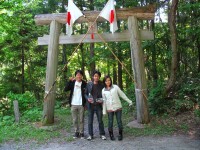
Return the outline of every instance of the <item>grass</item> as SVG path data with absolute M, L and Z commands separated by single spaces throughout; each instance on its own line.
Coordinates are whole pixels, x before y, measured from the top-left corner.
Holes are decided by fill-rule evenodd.
M 138 136 L 143 136 L 156 135 L 160 136 L 165 135 L 170 135 L 178 131 L 181 131 L 181 133 L 187 133 L 189 129 L 188 125 L 181 122 L 177 123 L 177 121 L 173 119 L 175 118 L 170 118 L 170 116 L 165 114 L 165 115 L 159 117 L 153 116 L 152 115 L 151 122 L 148 124 L 144 126 L 146 127 L 142 128 L 131 128 L 125 125 L 134 120 L 133 114 L 135 114 L 134 110 L 132 110 L 126 106 L 122 109 L 124 109 L 127 111 L 123 111 L 122 118 L 123 125 L 124 129 L 124 133 L 128 135 L 137 137 Z M 103 117 L 105 129 L 106 128 L 108 127 L 108 122 L 107 115 Z M 114 128 L 117 129 L 117 124 L 115 116 L 114 119 Z
M 14 124 L 10 126 L 7 126 L 1 127 L 0 132 L 0 142 L 3 142 L 11 140 L 18 141 L 34 140 L 42 142 L 49 139 L 55 137 L 57 137 L 61 134 L 57 131 L 51 132 L 50 131 L 46 131 L 41 129 L 37 129 L 32 126 L 28 124 L 23 124 L 19 123 L 21 124 Z
M 128 135 L 132 135 L 136 137 L 137 136 L 142 136 L 157 135 L 169 135 L 175 132 L 176 130 L 176 128 L 172 126 L 164 125 L 158 125 L 154 127 L 150 126 L 146 126 L 146 127 L 142 129 L 138 128 L 133 128 L 125 127 L 124 129 L 125 133 L 130 134 Z
M 49 140 L 56 138 L 57 139 L 62 139 L 65 141 L 70 142 L 74 140 L 71 135 L 72 123 L 70 108 L 56 108 L 55 111 L 55 124 L 44 129 L 39 127 L 35 127 L 34 123 L 38 123 L 38 120 L 41 120 L 41 115 L 35 115 L 36 117 L 34 118 L 34 113 L 39 114 L 43 111 L 39 112 L 31 110 L 31 111 L 21 117 L 21 122 L 18 124 L 14 123 L 14 119 L 10 119 L 13 117 L 6 117 L 7 119 L 6 121 L 0 122 L 0 143 L 8 141 L 22 141 L 24 142 L 32 140 L 39 142 L 37 143 L 42 143 Z M 178 123 L 173 117 L 171 120 L 169 116 L 158 117 L 154 117 L 151 118 L 151 122 L 142 129 L 138 128 L 130 128 L 125 125 L 134 120 L 133 116 L 134 112 L 133 110 L 129 108 L 128 112 L 125 106 L 123 113 L 122 117 L 124 128 L 124 133 L 128 135 L 135 136 L 163 135 L 170 135 L 180 130 L 186 133 L 190 129 L 189 125 L 184 123 L 183 121 Z M 108 124 L 107 114 L 103 119 L 105 127 L 105 130 L 107 130 Z M 117 128 L 116 118 L 114 118 L 114 128 L 118 129 Z M 31 115 L 33 122 L 29 119 L 27 122 L 28 115 Z M 87 117 L 87 111 L 84 116 Z M 65 135 L 68 134 L 68 136 Z
M 41 143 L 48 140 L 53 138 L 57 138 L 63 136 L 61 131 L 60 130 L 66 129 L 68 132 L 71 128 L 71 124 L 72 125 L 70 112 L 69 108 L 61 108 L 55 110 L 55 125 L 53 126 L 48 126 L 47 128 L 43 128 L 37 127 L 33 124 L 36 124 L 34 123 L 41 124 L 40 122 L 35 122 L 35 120 L 42 120 L 39 118 L 33 118 L 34 122 L 26 121 L 27 115 L 25 114 L 19 119 L 21 119 L 20 123 L 14 123 L 14 119 L 4 121 L 0 123 L 0 143 L 2 143 L 6 141 L 25 141 L 34 140 L 40 143 Z M 29 114 L 32 116 L 35 114 Z M 31 111 L 34 112 L 36 111 Z
M 67 137 L 66 136 L 66 141 L 69 142 L 75 141 L 75 139 L 71 136 Z

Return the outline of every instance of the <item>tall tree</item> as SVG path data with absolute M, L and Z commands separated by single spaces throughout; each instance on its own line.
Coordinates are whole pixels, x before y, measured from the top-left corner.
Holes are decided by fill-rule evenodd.
M 157 59 L 156 55 L 157 55 L 156 51 L 156 47 L 155 42 L 152 42 L 151 50 L 152 52 L 152 70 L 153 82 L 154 88 L 157 84 L 158 76 L 157 67 L 156 57 Z M 154 20 L 152 20 L 151 23 L 151 28 L 154 32 L 155 25 Z
M 118 61 L 117 65 L 118 63 L 118 84 L 121 89 L 123 89 L 122 80 L 122 66 L 120 62 Z M 122 56 L 123 52 L 122 54 L 121 44 L 120 43 L 116 44 L 118 45 L 117 48 L 118 46 L 117 50 L 118 54 L 118 58 L 122 63 Z
M 95 54 L 94 50 L 95 44 L 94 43 L 90 43 L 90 58 L 94 58 Z M 96 68 L 95 60 L 93 59 L 92 63 L 91 61 L 90 63 L 90 67 L 91 71 L 90 70 L 90 75 L 92 78 L 92 73 Z M 94 4 L 93 6 L 94 1 L 93 0 L 89 0 L 90 4 L 89 3 L 89 8 L 90 10 L 94 10 Z M 96 22 L 93 27 L 94 29 L 96 24 Z
M 170 77 L 166 86 L 166 93 L 168 93 L 170 91 L 174 84 L 176 80 L 177 66 L 177 55 L 178 57 L 177 53 L 178 55 L 177 43 L 177 39 L 176 22 L 176 13 L 178 5 L 178 0 L 172 0 L 172 3 L 170 8 L 168 20 L 169 24 L 171 39 L 172 58 L 171 62 L 171 66 Z

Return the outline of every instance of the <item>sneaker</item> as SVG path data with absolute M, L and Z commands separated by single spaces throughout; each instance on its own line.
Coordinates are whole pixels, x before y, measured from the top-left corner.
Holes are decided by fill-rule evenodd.
M 106 137 L 103 135 L 101 135 L 101 139 L 104 140 L 106 140 Z
M 89 139 L 89 141 L 93 139 L 93 137 L 89 135 L 87 139 L 88 141 Z
M 84 133 L 80 133 L 81 140 L 82 139 L 86 138 L 84 137 Z
M 76 131 L 73 137 L 75 139 L 79 137 L 79 133 L 77 132 Z

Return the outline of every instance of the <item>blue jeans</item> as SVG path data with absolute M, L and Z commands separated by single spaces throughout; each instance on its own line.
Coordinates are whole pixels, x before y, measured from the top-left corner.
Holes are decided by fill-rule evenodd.
M 122 130 L 123 128 L 121 117 L 122 117 L 122 110 L 119 110 L 115 112 L 108 112 L 108 130 L 111 131 L 113 130 L 113 126 L 114 114 L 116 115 L 116 118 L 119 130 Z
M 103 115 L 102 110 L 102 106 L 100 105 L 94 105 L 96 106 L 91 106 L 89 110 L 88 111 L 88 125 L 89 135 L 92 136 L 93 136 L 93 127 L 94 113 L 96 113 L 99 125 L 99 131 L 100 135 L 105 135 L 105 133 L 103 121 L 102 119 Z

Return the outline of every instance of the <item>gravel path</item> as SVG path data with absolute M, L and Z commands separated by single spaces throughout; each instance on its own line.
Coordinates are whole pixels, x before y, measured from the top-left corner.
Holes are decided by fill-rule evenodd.
M 98 128 L 97 121 L 95 121 L 94 126 L 94 138 L 92 141 L 88 141 L 85 139 L 78 139 L 71 141 L 72 142 L 62 139 L 54 139 L 45 143 L 46 144 L 39 144 L 35 141 L 29 141 L 28 143 L 18 142 L 10 142 L 0 145 L 0 150 L 32 150 L 30 149 L 37 150 L 105 150 L 158 150 L 200 150 L 200 137 L 190 137 L 186 135 L 160 136 L 154 136 L 136 137 L 124 135 L 124 137 L 123 141 L 112 141 L 108 138 L 107 140 L 103 140 L 99 138 Z M 87 126 L 85 126 L 85 131 L 87 134 Z M 106 133 L 107 138 L 108 136 L 107 129 L 105 129 Z M 117 131 L 115 129 L 115 135 L 117 135 Z
M 104 141 L 97 137 L 94 140 L 90 141 L 79 139 L 75 140 L 75 141 L 63 143 L 53 142 L 47 143 L 43 145 L 36 145 L 38 144 L 34 142 L 26 143 L 27 144 L 21 143 L 6 143 L 0 146 L 0 150 L 17 150 L 15 149 L 24 150 L 30 149 L 39 150 L 101 150 L 105 149 L 110 150 L 200 150 L 200 140 L 198 139 L 192 139 L 188 137 L 182 135 L 180 136 L 170 136 L 156 137 L 152 136 L 144 137 L 136 137 L 138 138 L 131 137 L 125 137 L 123 141 L 113 141 L 109 140 L 109 139 Z

